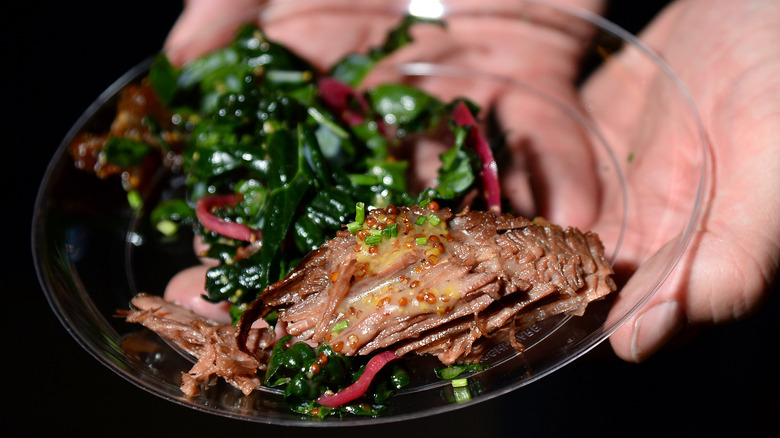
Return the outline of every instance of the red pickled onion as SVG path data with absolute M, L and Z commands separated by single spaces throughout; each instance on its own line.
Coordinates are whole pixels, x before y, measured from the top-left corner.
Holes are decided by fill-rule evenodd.
M 458 126 L 473 126 L 467 139 L 468 144 L 476 151 L 482 161 L 481 173 L 488 209 L 496 215 L 501 215 L 501 198 L 498 171 L 498 167 L 486 138 L 482 134 L 473 115 L 465 103 L 461 101 L 455 107 L 452 113 L 453 119 Z
M 341 406 L 360 397 L 366 392 L 377 373 L 388 363 L 400 357 L 391 351 L 384 351 L 372 357 L 368 362 L 364 371 L 358 380 L 353 384 L 334 394 L 324 394 L 317 398 L 316 402 L 323 406 L 334 408 Z
M 197 201 L 196 210 L 196 216 L 204 227 L 226 237 L 238 240 L 253 242 L 261 239 L 261 231 L 253 229 L 246 225 L 234 222 L 215 216 L 211 211 L 213 208 L 228 205 L 234 206 L 239 199 L 239 194 L 226 194 L 224 195 L 207 195 L 203 196 Z
M 340 114 L 343 119 L 351 125 L 356 125 L 362 123 L 368 110 L 368 104 L 363 97 L 348 85 L 332 77 L 324 77 L 318 81 L 318 90 L 323 100 L 328 107 Z M 359 108 L 355 109 L 350 106 L 350 101 L 357 102 Z

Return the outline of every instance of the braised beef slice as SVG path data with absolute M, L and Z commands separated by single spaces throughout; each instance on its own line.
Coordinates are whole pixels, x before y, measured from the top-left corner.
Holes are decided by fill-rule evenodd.
M 514 339 L 515 332 L 551 316 L 561 314 L 581 315 L 589 303 L 615 290 L 611 269 L 605 260 L 601 243 L 596 235 L 539 221 L 535 222 L 506 215 L 498 217 L 486 212 L 467 211 L 454 216 L 446 210 L 436 212 L 437 217 L 444 219 L 442 228 L 416 225 L 417 218 L 432 214 L 418 207 L 399 208 L 398 223 L 410 224 L 406 240 L 401 235 L 378 246 L 377 253 L 368 253 L 360 235 L 342 233 L 306 258 L 286 279 L 268 288 L 246 312 L 239 329 L 242 337 L 247 325 L 274 309 L 284 329 L 298 340 L 317 343 L 327 342 L 336 350 L 345 355 L 365 355 L 381 349 L 392 349 L 399 355 L 414 353 L 435 355 L 445 364 L 477 359 L 482 343 L 492 344 L 505 340 L 520 348 Z M 430 244 L 419 244 L 420 235 L 424 240 L 436 236 L 441 248 L 431 257 Z M 376 218 L 386 216 L 383 210 Z

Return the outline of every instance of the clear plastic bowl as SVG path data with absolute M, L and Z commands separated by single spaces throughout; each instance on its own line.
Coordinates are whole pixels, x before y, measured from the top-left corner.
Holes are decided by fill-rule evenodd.
M 33 225 L 33 251 L 38 274 L 51 307 L 74 338 L 100 362 L 134 384 L 162 398 L 200 411 L 253 422 L 320 427 L 380 423 L 421 417 L 454 410 L 519 389 L 567 365 L 609 337 L 661 287 L 686 250 L 701 210 L 708 177 L 707 146 L 698 116 L 683 84 L 660 58 L 629 33 L 593 13 L 540 1 L 480 2 L 474 9 L 459 2 L 387 2 L 302 1 L 246 13 L 265 28 L 269 35 L 325 66 L 352 48 L 362 50 L 383 40 L 386 30 L 408 12 L 442 17 L 448 27 L 421 27 L 413 44 L 385 61 L 367 81 L 406 80 L 446 99 L 461 94 L 494 111 L 509 133 L 513 154 L 500 160 L 523 159 L 533 174 L 532 185 L 521 179 L 509 187 L 518 190 L 516 207 L 525 215 L 544 214 L 553 221 L 595 231 L 603 238 L 607 255 L 618 273 L 620 292 L 590 306 L 584 315 L 552 318 L 517 334 L 526 349 L 522 355 L 505 345 L 485 355 L 491 367 L 470 377 L 470 400 L 463 402 L 448 383 L 423 378 L 394 397 L 389 408 L 377 418 L 349 417 L 313 421 L 290 411 L 278 393 L 260 390 L 247 397 L 223 382 L 190 399 L 179 390 L 180 376 L 192 364 L 152 333 L 114 317 L 116 309 L 126 308 L 131 297 L 141 291 L 160 292 L 173 274 L 195 262 L 188 242 L 170 243 L 155 237 L 144 220 L 128 207 L 125 194 L 117 180 L 101 180 L 75 169 L 66 146 L 80 130 L 104 130 L 112 118 L 117 94 L 125 85 L 145 75 L 150 61 L 145 61 L 120 78 L 89 107 L 65 137 L 50 164 L 36 201 Z M 203 31 L 184 51 L 201 51 L 218 37 Z M 644 113 L 663 114 L 663 125 L 644 126 Z M 562 58 L 571 67 L 563 82 L 547 70 L 560 68 Z M 164 174 L 156 186 L 162 191 L 171 181 Z M 430 367 L 424 360 L 412 361 L 410 367 Z M 149 203 L 160 192 L 147 194 Z

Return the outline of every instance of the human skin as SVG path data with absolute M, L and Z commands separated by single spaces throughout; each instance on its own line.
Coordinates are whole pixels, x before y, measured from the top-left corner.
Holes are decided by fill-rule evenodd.
M 639 36 L 643 42 L 658 53 L 681 78 L 697 108 L 709 145 L 710 173 L 703 199 L 704 212 L 697 222 L 687 251 L 671 276 L 646 305 L 609 337 L 615 353 L 624 360 L 641 363 L 681 333 L 745 318 L 758 309 L 775 281 L 780 263 L 780 44 L 780 2 L 773 0 L 682 0 L 670 3 Z M 518 33 L 516 38 L 506 40 L 507 29 L 480 29 L 480 41 L 447 36 L 436 39 L 436 44 L 420 44 L 398 56 L 409 58 L 432 56 L 456 65 L 475 66 L 522 80 L 531 79 L 548 93 L 575 106 L 585 102 L 596 108 L 620 108 L 620 128 L 608 134 L 618 157 L 628 156 L 632 142 L 642 129 L 655 132 L 653 148 L 661 152 L 646 159 L 663 160 L 665 148 L 674 147 L 667 139 L 671 129 L 664 113 L 638 103 L 653 100 L 657 72 L 646 64 L 625 60 L 626 73 L 603 67 L 579 89 L 574 87 L 580 46 L 564 39 Z M 602 209 L 595 198 L 600 188 L 591 166 L 579 165 L 594 160 L 582 146 L 584 140 L 569 120 L 518 101 L 497 98 L 498 90 L 488 88 L 475 91 L 479 98 L 494 102 L 500 122 L 518 127 L 507 140 L 510 153 L 502 168 L 502 188 L 518 212 L 543 215 L 554 222 L 592 229 L 615 221 L 612 210 Z M 252 16 L 247 11 L 264 2 L 248 0 L 189 0 L 166 44 L 166 51 L 174 63 L 181 63 L 227 41 L 234 26 Z M 295 39 L 307 23 L 304 15 L 293 25 L 277 29 L 303 56 L 325 66 L 343 52 L 368 40 L 375 28 L 366 24 L 359 37 L 317 44 L 304 37 Z M 640 231 L 628 234 L 616 266 L 620 275 L 643 273 L 632 271 L 654 257 L 664 257 L 680 236 L 673 236 L 639 252 L 631 249 L 648 244 Z M 615 74 L 627 74 L 647 79 L 642 98 L 614 92 Z M 605 5 L 596 0 L 569 0 L 560 2 L 600 13 Z M 662 195 L 650 180 L 631 195 L 649 199 Z M 662 214 L 650 203 L 640 213 L 649 217 Z M 212 28 L 214 22 L 224 22 L 219 32 L 204 35 L 201 29 Z M 464 30 L 481 24 L 465 21 L 453 24 Z M 431 171 L 421 165 L 417 178 L 428 179 Z M 349 17 L 334 17 L 334 25 L 346 25 Z M 447 94 L 446 83 L 430 85 Z M 563 173 L 568 176 L 551 182 L 546 178 Z M 416 157 L 423 163 L 430 153 Z M 533 149 L 545 145 L 544 152 Z M 672 211 L 673 215 L 691 214 Z
M 690 0 L 671 3 L 639 37 L 666 60 L 687 86 L 697 107 L 710 145 L 711 161 L 711 186 L 706 198 L 705 212 L 697 226 L 687 255 L 664 286 L 640 312 L 610 338 L 614 350 L 622 358 L 632 361 L 643 361 L 681 331 L 730 322 L 749 316 L 759 308 L 776 280 L 780 259 L 780 43 L 780 1 L 766 0 L 733 2 L 726 0 Z M 596 100 L 609 78 L 598 78 L 584 88 L 583 95 Z M 657 129 L 664 129 L 660 119 Z

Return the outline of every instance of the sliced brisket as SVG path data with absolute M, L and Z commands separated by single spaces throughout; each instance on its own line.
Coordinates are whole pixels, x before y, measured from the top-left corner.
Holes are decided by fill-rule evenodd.
M 604 258 L 602 245 L 595 234 L 507 215 L 497 217 L 487 212 L 465 211 L 456 215 L 447 210 L 431 210 L 416 206 L 373 210 L 357 233 L 344 232 L 311 254 L 284 280 L 268 288 L 244 315 L 239 325 L 241 340 L 251 323 L 274 310 L 287 332 L 298 339 L 316 343 L 327 342 L 338 352 L 348 355 L 366 355 L 381 349 L 392 349 L 399 355 L 415 352 L 434 354 L 446 365 L 466 359 L 473 360 L 480 343 L 507 340 L 519 348 L 513 337 L 514 332 L 556 314 L 582 314 L 588 303 L 615 291 L 611 268 Z M 394 224 L 397 235 L 392 237 L 384 231 Z

